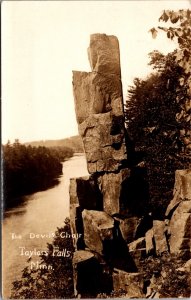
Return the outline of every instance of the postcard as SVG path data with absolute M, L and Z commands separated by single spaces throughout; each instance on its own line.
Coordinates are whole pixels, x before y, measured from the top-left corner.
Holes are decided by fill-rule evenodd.
M 190 128 L 191 96 L 191 12 L 190 1 L 16 1 L 2 1 L 2 188 L 2 299 L 13 299 L 138 298 L 189 298 L 191 294 L 190 277 L 191 268 L 190 245 L 191 203 L 191 132 Z

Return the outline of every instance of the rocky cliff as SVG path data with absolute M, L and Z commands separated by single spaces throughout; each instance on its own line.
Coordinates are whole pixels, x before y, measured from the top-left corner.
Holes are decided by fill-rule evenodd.
M 166 220 L 153 220 L 147 208 L 147 204 L 149 196 L 147 182 L 145 178 L 146 172 L 144 165 L 133 159 L 133 152 L 125 129 L 121 78 L 119 44 L 116 37 L 103 34 L 93 34 L 90 38 L 90 45 L 88 49 L 88 55 L 92 72 L 73 71 L 73 86 L 76 115 L 79 131 L 82 138 L 87 161 L 88 170 L 90 174 L 88 177 L 74 178 L 70 180 L 70 214 L 71 228 L 75 237 L 74 241 L 75 251 L 73 260 L 75 296 L 86 298 L 96 297 L 101 293 L 110 293 L 114 291 L 123 290 L 127 298 L 140 298 L 145 297 L 149 290 L 139 269 L 140 262 L 150 255 L 159 256 L 163 253 L 175 253 L 189 260 L 190 223 L 191 209 L 190 178 L 191 174 L 189 170 L 177 171 L 175 187 L 174 198 L 167 209 Z

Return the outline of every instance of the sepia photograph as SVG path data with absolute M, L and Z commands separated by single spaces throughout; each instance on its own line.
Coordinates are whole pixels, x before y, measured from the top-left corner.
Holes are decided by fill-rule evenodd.
M 1 167 L 1 233 L 1 299 L 89 299 L 122 298 L 126 299 L 191 298 L 191 98 L 191 0 L 87 1 L 4 0 L 1 4 L 1 77 L 2 94 L 1 105 L 2 120 Z

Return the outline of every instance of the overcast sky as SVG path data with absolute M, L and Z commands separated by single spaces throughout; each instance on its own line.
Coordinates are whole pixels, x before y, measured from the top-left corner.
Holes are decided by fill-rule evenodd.
M 75 116 L 72 86 L 72 70 L 90 71 L 87 53 L 90 34 L 95 33 L 104 33 L 117 36 L 120 44 L 122 80 L 125 99 L 128 86 L 132 84 L 134 78 L 146 76 L 151 71 L 148 66 L 148 53 L 156 49 L 165 53 L 172 51 L 176 44 L 168 40 L 162 32 L 156 39 L 152 39 L 149 29 L 158 25 L 158 19 L 164 9 L 171 9 L 190 8 L 190 1 L 176 0 L 172 1 L 4 1 L 2 5 L 2 141 L 6 143 L 9 138 L 12 142 L 17 137 L 21 142 L 50 139 L 59 139 L 78 134 Z

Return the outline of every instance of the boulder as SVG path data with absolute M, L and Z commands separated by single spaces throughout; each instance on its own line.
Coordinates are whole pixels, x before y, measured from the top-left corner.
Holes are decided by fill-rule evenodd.
M 141 222 L 141 219 L 137 217 L 131 217 L 123 219 L 123 218 L 118 217 L 114 217 L 117 222 L 118 220 L 119 224 L 119 229 L 123 239 L 128 243 L 133 242 L 136 237 L 138 228 Z
M 94 254 L 92 252 L 84 250 L 78 250 L 80 251 L 76 251 L 73 256 L 73 265 L 75 266 L 79 263 L 90 260 L 93 258 L 94 258 Z
M 172 216 L 169 227 L 170 227 L 170 237 L 169 241 L 170 245 L 170 252 L 174 254 L 177 254 L 181 256 L 186 254 L 185 253 L 187 252 L 189 256 L 191 245 L 191 229 L 190 231 L 191 225 L 191 213 L 189 212 L 183 212 L 180 205 L 175 211 Z M 185 204 L 186 202 L 188 203 L 190 201 L 186 201 Z
M 96 183 L 91 176 L 84 176 L 86 177 L 72 178 L 70 180 L 69 192 L 70 196 L 70 217 L 71 231 L 74 237 L 73 242 L 75 249 L 84 249 L 83 232 L 82 211 L 84 208 L 89 209 L 101 209 L 103 205 L 102 196 Z
M 81 298 L 96 297 L 99 292 L 100 292 L 100 288 L 101 282 L 100 283 L 101 268 L 98 262 L 94 256 L 94 254 L 89 251 L 83 250 L 78 251 L 74 252 L 73 261 L 73 267 L 74 289 L 74 293 L 75 297 Z
M 92 174 L 92 173 L 105 171 L 117 171 L 122 165 L 122 161 L 126 159 L 126 150 L 124 133 L 123 122 L 121 117 L 113 117 L 111 112 L 101 114 L 94 114 L 89 116 L 83 123 L 79 125 L 79 131 L 83 141 L 86 155 L 88 171 Z
M 131 217 L 124 218 L 124 217 L 123 217 L 118 216 L 114 217 L 117 222 L 119 222 L 119 229 L 123 239 L 128 243 L 130 243 L 137 239 L 141 237 L 144 237 L 146 232 L 152 227 L 152 218 L 149 217 L 151 216 L 145 216 L 141 218 L 135 216 Z
M 159 255 L 163 253 L 168 251 L 168 247 L 166 238 L 165 233 L 165 222 L 163 221 L 157 220 L 153 220 L 153 231 L 155 244 L 156 250 L 156 254 Z
M 170 218 L 171 217 L 173 212 L 179 204 L 183 201 L 191 201 L 191 170 L 187 169 L 185 170 L 176 170 L 175 175 L 175 182 L 173 194 L 174 196 L 172 200 L 168 206 L 165 214 L 167 218 Z
M 179 191 L 180 197 L 181 199 L 190 200 L 191 200 L 191 171 L 190 169 L 186 169 L 184 170 L 176 170 L 175 175 L 175 181 L 174 194 L 177 191 Z
M 73 204 L 78 205 L 83 209 L 92 209 L 90 210 L 96 209 L 94 210 L 102 209 L 103 205 L 102 202 L 103 202 L 101 193 L 96 182 L 92 176 L 86 176 L 82 177 L 76 178 L 71 178 L 70 181 L 69 193 L 70 195 L 70 204 L 73 205 Z
M 122 210 L 133 216 L 135 216 L 142 217 L 142 216 L 147 214 L 148 212 L 149 189 L 148 183 L 145 177 L 146 177 L 146 172 L 145 168 L 140 167 L 136 166 L 137 167 L 131 167 L 131 171 L 129 175 L 123 180 L 121 190 L 120 198 L 120 202 L 122 205 Z
M 100 285 L 101 293 L 105 293 L 109 294 L 111 293 L 113 288 L 112 273 L 112 269 L 108 264 L 104 258 L 104 257 L 99 254 L 95 252 L 94 251 L 94 255 L 97 260 L 99 263 L 101 268 L 100 281 Z
M 84 230 L 84 240 L 86 245 L 90 250 L 95 251 L 100 254 L 102 255 L 103 254 L 104 246 L 104 241 L 113 239 L 114 223 L 114 219 L 104 212 L 99 211 L 87 210 L 83 210 L 82 214 Z
M 123 205 L 123 203 L 120 203 L 120 198 L 122 187 L 122 183 L 130 174 L 130 173 L 129 169 L 123 169 L 118 173 L 107 173 L 98 176 L 98 181 L 100 190 L 103 196 L 103 210 L 107 213 L 111 215 L 118 214 L 122 211 Z
M 133 171 L 127 168 L 122 168 L 119 172 L 111 173 L 107 173 L 101 174 L 97 177 L 99 185 L 100 190 L 103 195 L 103 207 L 104 211 L 111 215 L 118 214 L 132 216 L 138 216 L 142 217 L 146 210 L 148 198 L 147 184 L 144 179 L 141 173 L 140 168 L 134 168 L 137 169 Z M 150 226 L 150 216 L 145 216 L 141 226 L 145 234 L 146 230 L 142 227 L 144 227 L 148 230 Z
M 175 174 L 174 199 L 170 203 L 168 207 L 166 212 L 166 216 L 170 219 L 168 227 L 168 233 L 170 237 L 169 240 L 170 248 L 170 252 L 177 255 L 181 256 L 183 258 L 188 259 L 190 256 L 191 241 L 190 243 L 191 233 L 190 229 L 191 221 L 191 170 L 177 170 Z
M 115 225 L 114 219 L 112 218 L 104 212 L 84 210 L 82 214 L 83 219 L 84 231 L 84 240 L 87 247 L 92 251 L 94 251 L 103 256 L 106 261 L 111 268 L 115 267 L 124 270 L 132 272 L 137 270 L 136 266 L 132 258 L 129 253 L 128 248 L 126 243 L 118 233 L 118 231 Z
M 142 274 L 138 273 L 129 273 L 115 268 L 113 271 L 113 288 L 115 292 L 122 290 L 126 292 L 126 298 L 144 298 L 145 296 L 143 292 L 143 278 Z
M 120 60 L 119 48 L 119 44 L 118 39 L 114 36 L 109 36 L 105 34 L 101 34 L 97 33 L 99 34 L 92 34 L 90 37 L 90 45 L 88 49 L 88 55 L 92 71 L 103 74 L 108 75 L 109 74 L 115 75 L 120 77 L 121 75 Z
M 145 237 L 142 237 L 128 244 L 129 249 L 130 253 L 132 250 L 132 252 L 137 250 L 138 249 L 145 249 L 146 247 Z
M 111 111 L 114 116 L 118 117 L 123 116 L 123 103 L 122 96 L 121 81 L 113 75 L 109 75 L 105 76 L 101 74 L 91 72 L 87 72 L 73 71 L 73 91 L 74 95 L 76 116 L 78 124 L 83 123 L 90 115 L 95 114 L 99 114 L 106 113 Z

